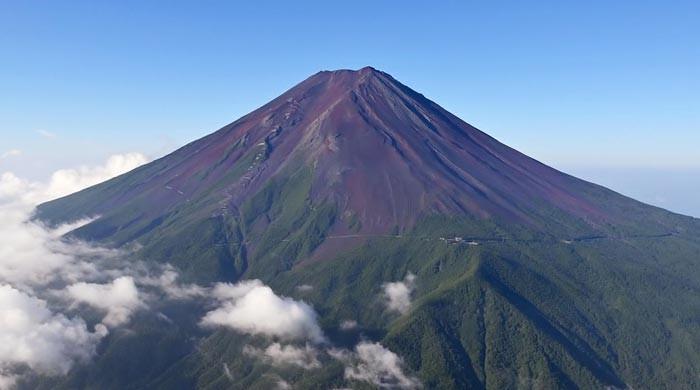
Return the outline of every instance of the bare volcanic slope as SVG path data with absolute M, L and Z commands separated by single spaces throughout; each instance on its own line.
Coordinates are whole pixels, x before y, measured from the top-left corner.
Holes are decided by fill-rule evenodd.
M 700 366 L 700 222 L 644 204 L 552 169 L 498 142 L 382 72 L 365 67 L 357 71 L 320 72 L 237 121 L 158 160 L 109 181 L 38 207 L 37 218 L 54 224 L 91 216 L 95 220 L 70 234 L 105 245 L 138 249 L 127 252 L 142 260 L 174 264 L 184 281 L 204 283 L 258 278 L 280 294 L 309 302 L 318 313 L 320 326 L 333 344 L 351 347 L 364 338 L 381 343 L 397 353 L 426 388 L 696 388 Z M 176 309 L 168 326 L 157 319 L 135 321 L 129 337 L 108 338 L 97 361 L 60 380 L 47 382 L 45 388 L 269 388 L 269 379 L 280 375 L 297 388 L 333 388 L 361 385 L 347 378 L 342 364 L 330 359 L 319 370 L 279 369 L 259 362 L 253 364 L 242 348 L 256 341 L 233 331 L 208 334 L 179 325 L 192 309 Z M 384 285 L 404 279 L 410 273 L 412 282 L 407 310 L 397 313 L 386 310 Z M 168 347 L 182 354 L 159 353 L 164 347 L 144 350 L 142 340 Z M 340 326 L 349 319 L 356 326 L 350 331 Z
M 338 250 L 355 244 L 354 237 L 407 233 L 419 220 L 436 215 L 462 216 L 524 226 L 565 237 L 594 236 L 613 234 L 668 234 L 682 227 L 668 214 L 557 171 L 505 146 L 384 73 L 369 67 L 356 71 L 344 70 L 317 73 L 260 108 L 225 127 L 162 158 L 115 179 L 67 197 L 40 206 L 38 217 L 55 222 L 90 216 L 101 216 L 81 231 L 84 237 L 121 244 L 136 240 L 151 245 L 194 229 L 216 236 L 214 240 L 244 242 L 250 247 L 236 250 L 238 258 L 257 247 L 255 237 L 291 241 L 294 229 L 305 227 L 304 234 L 315 236 L 302 252 L 309 256 L 331 236 L 349 238 L 326 245 Z M 243 272 L 245 259 L 239 258 L 236 271 L 228 269 L 229 274 Z

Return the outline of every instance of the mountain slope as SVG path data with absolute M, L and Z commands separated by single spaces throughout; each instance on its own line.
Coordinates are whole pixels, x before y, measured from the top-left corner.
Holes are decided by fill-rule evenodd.
M 211 242 L 225 247 L 228 236 L 251 244 L 225 252 L 206 247 L 195 251 L 207 251 L 220 261 L 202 266 L 210 270 L 204 280 L 214 280 L 223 275 L 232 278 L 248 269 L 245 254 L 255 254 L 257 241 L 287 239 L 293 225 L 306 226 L 321 235 L 358 236 L 399 233 L 412 227 L 418 220 L 436 214 L 460 215 L 521 225 L 535 230 L 569 237 L 616 234 L 665 234 L 684 228 L 670 215 L 559 172 L 525 156 L 473 128 L 382 72 L 367 67 L 359 71 L 322 72 L 314 75 L 266 105 L 226 127 L 163 158 L 116 179 L 40 207 L 38 217 L 49 221 L 72 220 L 88 215 L 102 216 L 82 230 L 87 238 L 112 241 L 116 246 L 132 241 L 170 248 L 182 239 L 169 240 L 161 236 L 189 236 L 188 229 L 197 230 Z M 324 242 L 305 243 L 301 253 L 306 256 Z M 329 252 L 357 243 L 328 245 Z
M 245 117 L 158 160 L 109 181 L 39 207 L 36 217 L 53 224 L 96 215 L 96 219 L 71 234 L 116 247 L 138 245 L 137 258 L 176 265 L 187 280 L 202 283 L 259 278 L 283 294 L 311 301 L 334 342 L 351 344 L 363 337 L 381 341 L 400 354 L 428 388 L 588 388 L 598 386 L 671 388 L 692 387 L 700 370 L 700 222 L 650 206 L 554 170 L 494 140 L 382 72 L 367 67 L 358 71 L 319 72 Z M 162 340 L 175 355 L 158 358 L 136 381 L 107 375 L 109 362 L 118 360 L 126 341 L 112 340 L 92 370 L 105 375 L 77 372 L 62 383 L 67 388 L 96 386 L 104 388 L 173 387 L 175 383 L 211 388 L 269 386 L 271 367 L 254 366 L 240 355 L 247 338 L 224 331 L 208 335 L 195 346 L 179 342 L 170 334 L 193 334 L 193 329 L 161 329 L 145 320 L 136 333 Z M 388 314 L 379 300 L 382 283 L 402 279 L 410 271 L 418 276 L 412 311 L 400 316 Z M 302 387 L 344 386 L 342 367 L 329 361 L 321 372 L 282 372 Z M 350 335 L 338 331 L 339 322 L 356 318 L 360 328 Z M 224 361 L 230 371 L 249 374 L 233 382 L 222 375 Z M 306 283 L 315 288 L 304 294 L 295 288 Z

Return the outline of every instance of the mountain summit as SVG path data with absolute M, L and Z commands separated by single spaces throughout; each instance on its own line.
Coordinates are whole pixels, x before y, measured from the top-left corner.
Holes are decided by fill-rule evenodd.
M 187 281 L 206 283 L 258 278 L 291 297 L 301 294 L 298 285 L 309 286 L 304 297 L 319 311 L 325 331 L 345 341 L 338 324 L 350 318 L 357 326 L 356 336 L 380 340 L 398 353 L 428 388 L 501 388 L 682 387 L 695 381 L 700 370 L 700 309 L 697 298 L 700 288 L 700 222 L 653 207 L 555 170 L 495 140 L 383 72 L 367 67 L 357 70 L 324 71 L 315 74 L 258 109 L 215 132 L 168 155 L 107 182 L 40 206 L 36 218 L 55 224 L 88 216 L 96 219 L 70 234 L 105 245 L 134 248 L 137 259 L 175 265 Z M 185 357 L 144 372 L 140 383 L 168 387 L 178 379 L 206 387 L 218 381 L 221 365 L 249 370 L 241 356 L 242 338 L 216 332 Z M 388 315 L 377 301 L 382 285 L 415 274 L 414 304 L 399 317 Z M 297 384 L 322 383 L 329 389 L 343 383 L 332 372 L 303 374 Z M 109 385 L 131 387 L 128 378 L 117 378 Z M 116 340 L 109 351 L 118 351 L 122 341 Z M 109 355 L 96 364 L 109 367 Z M 254 383 L 247 379 L 235 386 L 248 387 Z M 229 346 L 225 353 L 216 348 L 218 344 Z
M 257 196 L 269 197 L 294 176 L 308 208 L 328 206 L 334 214 L 323 235 L 356 235 L 397 234 L 412 228 L 420 220 L 435 215 L 465 216 L 513 223 L 564 236 L 607 234 L 610 226 L 639 226 L 639 211 L 650 212 L 651 208 L 555 170 L 510 148 L 461 120 L 383 72 L 367 67 L 358 70 L 323 71 L 315 74 L 260 108 L 219 130 L 127 175 L 74 196 L 86 199 L 79 208 L 67 207 L 62 199 L 42 206 L 40 215 L 49 219 L 76 218 L 81 215 L 102 215 L 100 219 L 87 228 L 111 237 L 118 229 L 117 244 L 137 238 L 182 213 L 183 208 L 200 214 L 202 218 L 216 217 L 229 218 L 255 225 L 255 230 L 265 230 L 273 221 L 245 214 L 244 206 Z M 645 230 L 661 234 L 676 229 L 657 212 L 644 220 Z M 99 202 L 90 202 L 95 192 L 100 192 Z M 128 221 L 123 220 L 127 208 L 130 216 Z M 133 234 L 124 233 L 125 223 Z

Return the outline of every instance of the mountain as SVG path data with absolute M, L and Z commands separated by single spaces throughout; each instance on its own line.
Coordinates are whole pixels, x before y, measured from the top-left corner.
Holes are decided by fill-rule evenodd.
M 495 140 L 383 72 L 370 68 L 319 72 L 248 115 L 164 157 L 111 180 L 38 207 L 36 217 L 51 225 L 91 216 L 96 218 L 70 235 L 112 247 L 137 247 L 134 259 L 175 265 L 186 281 L 202 284 L 258 278 L 286 296 L 304 298 L 319 312 L 321 326 L 334 343 L 351 345 L 363 338 L 381 342 L 401 357 L 426 388 L 697 388 L 700 356 L 700 221 L 656 208 L 555 170 Z M 234 332 L 203 333 L 195 327 L 165 327 L 144 317 L 129 336 L 111 338 L 93 366 L 81 369 L 48 387 L 160 388 L 267 388 L 275 367 L 252 367 L 240 352 L 248 339 Z M 403 279 L 409 272 L 416 275 L 412 309 L 400 315 L 390 315 L 376 299 L 385 283 Z M 344 386 L 342 367 L 335 364 L 321 370 L 284 372 L 288 381 L 302 388 Z M 340 331 L 339 323 L 353 318 L 359 327 L 349 334 Z M 220 367 L 223 363 L 236 379 L 227 380 Z M 300 292 L 299 285 L 313 286 L 312 291 Z M 131 350 L 138 349 L 140 358 L 133 361 Z

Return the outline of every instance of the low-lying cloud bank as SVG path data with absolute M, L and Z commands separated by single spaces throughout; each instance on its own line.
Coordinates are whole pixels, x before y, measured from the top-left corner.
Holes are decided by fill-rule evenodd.
M 115 269 L 105 272 L 103 265 L 112 263 L 119 251 L 93 247 L 83 242 L 63 240 L 62 235 L 89 221 L 81 221 L 56 228 L 49 228 L 29 219 L 35 206 L 42 202 L 71 193 L 132 169 L 146 162 L 144 155 L 134 153 L 110 157 L 105 166 L 55 171 L 48 183 L 34 182 L 22 179 L 7 171 L 0 176 L 0 389 L 11 388 L 27 369 L 42 375 L 61 375 L 67 373 L 74 364 L 86 362 L 94 355 L 98 344 L 109 332 L 104 324 L 95 324 L 91 330 L 84 320 L 60 303 L 62 296 L 98 307 L 106 312 L 104 323 L 113 326 L 125 322 L 138 304 L 134 299 L 133 280 L 117 278 L 103 285 L 91 283 L 97 279 L 122 274 L 125 270 Z
M 108 329 L 127 325 L 137 310 L 151 309 L 158 300 L 212 299 L 219 306 L 208 313 L 201 321 L 204 326 L 224 326 L 244 333 L 320 343 L 325 341 L 314 310 L 306 303 L 277 295 L 267 286 L 256 280 L 232 284 L 217 284 L 212 288 L 178 283 L 178 272 L 170 266 L 156 266 L 124 261 L 129 252 L 92 246 L 84 242 L 63 238 L 65 234 L 91 221 L 87 219 L 54 228 L 50 228 L 30 219 L 35 206 L 42 202 L 74 192 L 130 170 L 147 161 L 141 154 L 111 156 L 104 166 L 61 170 L 54 173 L 48 183 L 26 181 L 10 173 L 0 174 L 0 389 L 10 388 L 28 371 L 43 375 L 64 375 L 76 364 L 89 362 L 101 340 L 109 333 Z M 274 364 L 290 364 L 308 368 L 319 365 L 314 348 L 274 344 L 263 350 L 250 352 Z M 102 314 L 101 322 L 91 325 L 77 314 L 87 309 Z
M 62 169 L 54 172 L 47 183 L 26 180 L 18 177 L 11 172 L 5 172 L 0 175 L 0 198 L 5 203 L 9 200 L 15 202 L 19 201 L 31 208 L 43 202 L 73 193 L 127 172 L 148 162 L 148 158 L 140 153 L 128 153 L 110 156 L 104 165 L 91 167 L 83 166 L 72 169 Z
M 15 368 L 24 365 L 41 374 L 54 375 L 67 373 L 75 362 L 86 362 L 94 355 L 97 344 L 107 333 L 106 327 L 97 325 L 94 332 L 89 331 L 85 322 L 79 317 L 69 318 L 62 314 L 53 313 L 48 307 L 47 302 L 16 289 L 4 283 L 0 288 L 0 350 L 0 388 L 7 388 L 13 384 L 17 376 L 12 374 Z
M 179 283 L 177 270 L 168 265 L 151 265 L 126 261 L 129 251 L 102 248 L 62 236 L 92 220 L 88 219 L 52 228 L 31 220 L 34 207 L 42 202 L 71 193 L 128 171 L 147 161 L 141 154 L 112 156 L 103 167 L 62 170 L 55 172 L 48 183 L 26 181 L 10 173 L 0 174 L 0 389 L 10 389 L 26 374 L 65 375 L 77 364 L 88 363 L 94 356 L 101 341 L 117 328 L 127 326 L 138 310 L 156 310 L 159 301 L 202 299 L 215 306 L 199 321 L 202 327 L 223 327 L 242 333 L 271 339 L 269 345 L 263 348 L 245 347 L 244 354 L 274 366 L 290 366 L 308 370 L 322 368 L 322 357 L 339 359 L 346 365 L 345 376 L 350 381 L 364 381 L 380 387 L 415 388 L 421 386 L 417 379 L 404 374 L 400 357 L 378 344 L 362 342 L 352 350 L 331 348 L 318 322 L 318 315 L 307 302 L 279 295 L 259 280 L 246 280 L 234 284 L 220 283 L 210 287 Z M 404 280 L 382 285 L 389 310 L 405 313 L 409 309 L 415 276 L 409 273 Z M 357 322 L 346 320 L 339 326 L 344 330 L 356 329 Z M 91 323 L 80 316 L 86 310 L 93 312 Z M 314 290 L 309 284 L 297 287 L 300 293 Z M 224 364 L 225 375 L 231 379 L 233 375 Z M 280 378 L 280 386 L 290 386 Z M 171 321 L 163 313 L 164 321 Z

